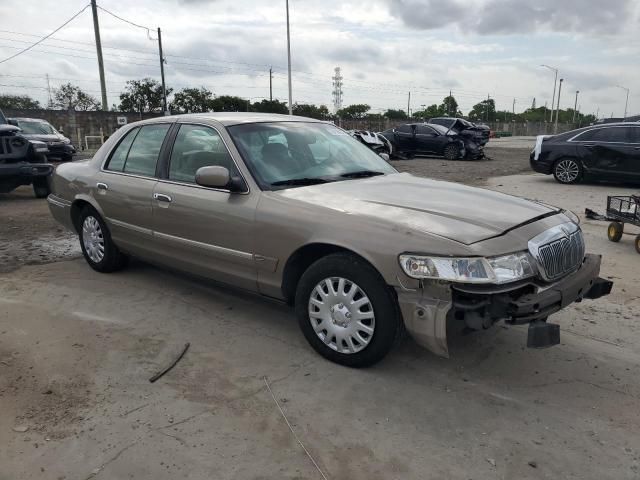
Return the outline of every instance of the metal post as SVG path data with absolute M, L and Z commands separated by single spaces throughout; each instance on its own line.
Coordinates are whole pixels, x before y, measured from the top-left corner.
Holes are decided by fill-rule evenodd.
M 577 110 L 577 102 L 578 98 L 579 90 L 576 90 L 575 100 L 574 107 L 573 118 L 572 123 L 575 125 L 576 114 Z
M 490 94 L 488 94 L 487 99 L 485 111 L 486 119 L 487 123 L 489 120 L 489 106 Z
M 52 107 L 51 87 L 50 86 L 49 76 L 47 72 L 46 76 L 47 86 L 48 95 L 48 99 L 47 108 L 51 109 Z
M 410 108 L 411 93 L 409 90 L 408 95 L 407 111 L 407 115 L 409 119 L 410 117 L 411 119 Z
M 102 98 L 102 110 L 108 111 L 108 106 L 106 90 L 106 85 L 102 52 L 97 9 L 96 0 L 91 0 L 91 5 L 93 17 L 94 30 L 99 72 Z
M 553 122 L 553 117 L 554 113 L 553 111 L 553 107 L 555 100 L 556 89 L 557 83 L 557 79 L 558 71 L 559 70 L 555 69 L 554 87 L 553 91 L 552 102 L 552 108 L 550 120 L 551 121 Z
M 273 81 L 272 67 L 270 67 L 269 72 L 269 84 L 270 102 L 274 101 L 273 100 L 272 91 L 272 79 Z
M 563 79 L 561 77 L 558 89 L 557 104 L 555 121 L 554 130 L 554 134 L 557 134 L 558 126 L 559 109 L 561 92 L 562 84 L 563 83 Z
M 288 107 L 289 115 L 292 115 L 292 86 L 291 63 L 290 33 L 289 12 L 289 0 L 286 0 L 286 11 L 287 33 L 287 43 L 288 65 L 288 89 L 289 103 Z
M 160 61 L 160 67 L 162 87 L 163 101 L 163 114 L 168 116 L 167 100 L 165 80 L 164 69 L 164 61 L 161 36 L 161 30 L 159 26 L 157 29 L 158 38 L 158 42 Z

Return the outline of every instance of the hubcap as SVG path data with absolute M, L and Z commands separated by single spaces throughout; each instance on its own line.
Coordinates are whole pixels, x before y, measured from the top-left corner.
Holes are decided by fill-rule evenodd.
M 556 174 L 559 179 L 564 183 L 568 183 L 572 182 L 576 180 L 579 174 L 579 167 L 575 161 L 571 160 L 563 160 L 559 162 L 556 168 Z
M 82 240 L 87 254 L 93 262 L 98 263 L 104 258 L 104 239 L 99 222 L 92 216 L 87 216 L 83 222 L 82 233 Z
M 358 285 L 347 279 L 339 277 L 330 277 L 319 282 L 311 292 L 308 304 L 308 311 L 311 324 L 318 337 L 330 348 L 338 352 L 346 354 L 356 353 L 367 347 L 373 337 L 375 326 L 375 317 L 372 304 L 366 294 Z

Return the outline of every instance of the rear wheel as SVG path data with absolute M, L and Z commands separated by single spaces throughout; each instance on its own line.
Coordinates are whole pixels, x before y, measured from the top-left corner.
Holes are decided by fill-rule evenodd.
M 619 222 L 613 222 L 608 225 L 607 233 L 608 239 L 613 242 L 619 242 L 623 234 L 624 228 L 623 224 Z
M 354 255 L 340 253 L 330 255 L 317 261 L 308 268 L 301 278 L 296 291 L 295 308 L 301 330 L 312 347 L 325 358 L 342 365 L 353 367 L 365 367 L 377 363 L 390 351 L 401 332 L 401 322 L 395 299 L 384 281 L 376 270 L 367 263 Z
M 42 177 L 40 178 L 36 178 L 33 182 L 33 188 L 36 198 L 45 198 L 51 193 L 50 188 L 48 181 L 46 177 Z
M 561 158 L 554 164 L 553 173 L 554 177 L 559 183 L 568 184 L 574 184 L 581 181 L 583 173 L 583 169 L 580 163 L 576 159 L 570 158 Z
M 128 261 L 128 257 L 119 250 L 111 238 L 110 233 L 106 225 L 94 208 L 90 207 L 86 207 L 81 213 L 78 223 L 79 227 L 79 237 L 82 251 L 86 261 L 93 269 L 102 273 L 109 273 L 122 269 Z
M 638 235 L 635 237 L 635 241 L 634 243 L 636 251 L 640 254 L 640 235 Z
M 443 154 L 444 158 L 448 160 L 455 160 L 459 158 L 460 156 L 460 147 L 456 145 L 452 144 L 450 144 L 445 147 Z

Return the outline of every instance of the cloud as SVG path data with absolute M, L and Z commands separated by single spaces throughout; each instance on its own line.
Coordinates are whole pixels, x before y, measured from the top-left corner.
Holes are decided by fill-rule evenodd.
M 601 0 L 503 0 L 477 0 L 472 2 L 457 0 L 387 0 L 391 15 L 401 19 L 405 25 L 416 29 L 431 30 L 455 25 L 460 31 L 476 33 L 483 35 L 506 34 L 520 34 L 541 31 L 550 31 L 562 33 L 593 34 L 605 35 L 618 33 L 635 20 L 637 3 L 633 0 L 613 0 L 603 4 Z

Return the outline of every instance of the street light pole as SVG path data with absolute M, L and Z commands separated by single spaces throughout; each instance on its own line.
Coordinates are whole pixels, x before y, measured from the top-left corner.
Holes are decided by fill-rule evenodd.
M 617 87 L 622 89 L 626 91 L 626 97 L 624 113 L 624 117 L 626 120 L 627 115 L 628 101 L 630 90 L 629 88 L 618 85 L 616 85 Z
M 561 92 L 562 84 L 564 79 L 562 78 L 561 77 L 558 89 L 557 104 L 554 129 L 554 134 L 557 134 L 558 126 L 559 109 Z
M 168 109 L 167 100 L 165 79 L 164 70 L 164 61 L 162 45 L 161 32 L 160 26 L 157 29 L 158 38 L 158 42 L 160 61 L 161 80 L 162 84 L 163 106 L 163 115 L 168 115 Z
M 287 44 L 288 66 L 288 97 L 289 101 L 288 107 L 289 115 L 292 115 L 292 85 L 291 62 L 290 34 L 289 11 L 289 0 L 286 0 L 286 11 L 287 33 Z
M 551 70 L 555 72 L 554 85 L 552 100 L 551 104 L 552 108 L 551 109 L 550 122 L 553 122 L 554 108 L 553 108 L 555 101 L 555 96 L 557 83 L 558 69 L 544 64 L 543 64 L 539 66 L 541 66 Z
M 575 121 L 577 109 L 577 105 L 579 90 L 576 90 L 575 100 L 574 107 L 573 118 L 572 122 L 575 126 Z

